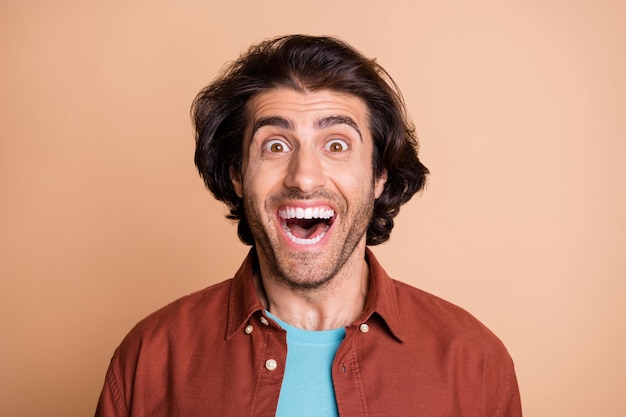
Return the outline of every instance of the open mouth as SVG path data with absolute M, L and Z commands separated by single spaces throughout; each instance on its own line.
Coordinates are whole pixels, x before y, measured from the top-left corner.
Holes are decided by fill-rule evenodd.
M 279 216 L 282 221 L 282 226 L 290 240 L 295 243 L 301 245 L 312 245 L 318 243 L 325 235 L 334 221 L 335 215 L 334 211 L 330 208 L 322 206 L 323 207 L 309 207 L 305 208 L 299 207 L 281 207 L 279 210 Z

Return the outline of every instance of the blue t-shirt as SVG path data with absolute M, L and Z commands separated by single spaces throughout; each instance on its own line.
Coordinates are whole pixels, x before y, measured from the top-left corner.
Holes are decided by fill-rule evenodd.
M 311 331 L 292 327 L 267 311 L 268 316 L 275 320 L 287 333 L 287 345 L 288 351 L 284 378 L 281 388 L 276 417 L 313 417 L 318 416 L 329 417 L 338 416 L 336 401 L 331 374 L 332 364 L 337 350 L 345 335 L 345 328 L 321 331 Z

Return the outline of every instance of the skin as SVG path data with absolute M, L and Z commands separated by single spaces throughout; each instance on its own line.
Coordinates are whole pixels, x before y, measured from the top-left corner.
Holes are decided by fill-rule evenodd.
M 386 172 L 375 179 L 372 166 L 373 142 L 369 128 L 367 105 L 358 97 L 330 91 L 300 92 L 285 87 L 260 93 L 248 103 L 249 120 L 244 141 L 241 172 L 232 171 L 231 176 L 235 191 L 244 201 L 244 208 L 254 237 L 260 264 L 260 276 L 256 277 L 257 291 L 266 308 L 287 323 L 304 329 L 321 330 L 347 326 L 355 320 L 363 309 L 368 286 L 368 268 L 364 258 L 366 236 L 374 201 L 382 193 L 386 179 Z M 333 213 L 332 222 L 321 222 L 307 230 L 294 226 L 284 213 L 296 213 L 297 208 L 310 213 Z

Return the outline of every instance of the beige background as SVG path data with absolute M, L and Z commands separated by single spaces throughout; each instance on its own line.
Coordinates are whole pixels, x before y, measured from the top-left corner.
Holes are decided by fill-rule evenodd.
M 192 163 L 193 142 L 188 110 L 193 96 L 231 59 L 251 43 L 270 36 L 294 32 L 337 35 L 380 61 L 401 86 L 422 142 L 421 156 L 432 172 L 427 191 L 403 208 L 390 243 L 374 249 L 392 275 L 467 308 L 499 335 L 515 358 L 526 416 L 626 416 L 626 324 L 626 194 L 626 5 L 622 0 L 440 1 L 194 1 L 0 1 L 0 416 L 91 416 L 111 353 L 131 326 L 145 315 L 175 298 L 231 276 L 248 250 L 237 242 L 234 226 L 223 219 L 224 209 L 205 191 Z

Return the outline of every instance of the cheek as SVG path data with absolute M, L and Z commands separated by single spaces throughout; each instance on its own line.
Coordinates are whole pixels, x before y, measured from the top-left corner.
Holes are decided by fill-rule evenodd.
M 266 195 L 279 190 L 283 188 L 289 165 L 286 159 L 283 161 L 262 161 L 258 163 L 248 165 L 247 169 L 244 176 L 244 187 L 247 192 L 251 192 L 257 195 Z
M 262 204 L 262 201 L 267 199 L 268 196 L 272 191 L 274 187 L 272 181 L 273 176 L 268 173 L 255 172 L 254 170 L 248 170 L 244 178 L 243 187 L 243 191 L 248 198 L 258 204 Z

